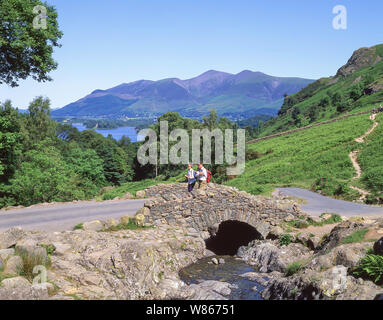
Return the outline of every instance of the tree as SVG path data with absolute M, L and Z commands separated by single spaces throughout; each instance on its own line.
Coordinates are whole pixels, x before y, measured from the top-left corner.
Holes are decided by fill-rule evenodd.
M 7 192 L 14 200 L 14 204 L 30 205 L 41 202 L 64 201 L 71 201 L 74 199 L 85 199 L 84 192 L 78 188 L 80 177 L 76 175 L 73 171 L 63 160 L 58 150 L 43 142 L 34 150 L 30 151 L 25 154 L 25 158 L 20 167 L 16 172 L 14 176 L 10 181 L 10 185 L 5 188 Z
M 218 116 L 215 109 L 211 109 L 208 117 L 203 116 L 203 126 L 207 128 L 211 131 L 216 127 L 217 119 L 218 121 Z
M 356 84 L 356 85 L 352 87 L 350 94 L 350 98 L 355 101 L 357 101 L 363 94 L 363 89 L 361 85 L 360 84 Z
M 59 40 L 62 36 L 62 32 L 59 29 L 57 19 L 57 13 L 55 8 L 38 0 L 1 0 L 0 5 L 1 18 L 0 21 L 0 84 L 4 83 L 13 87 L 17 86 L 18 80 L 25 79 L 30 76 L 37 81 L 52 81 L 48 73 L 57 68 L 57 64 L 52 57 L 54 47 L 60 47 Z M 34 21 L 39 18 L 37 13 L 33 11 L 36 6 L 44 6 L 46 9 L 46 28 L 34 26 Z
M 331 101 L 334 106 L 336 106 L 340 103 L 342 102 L 342 95 L 338 92 L 337 92 L 331 96 Z
M 0 183 L 2 182 L 6 183 L 16 170 L 21 153 L 22 148 L 22 144 L 20 132 L 20 122 L 18 118 L 18 114 L 17 110 L 13 109 L 10 101 L 6 101 L 4 104 L 0 104 Z
M 70 168 L 81 178 L 79 182 L 78 186 L 85 194 L 87 198 L 96 195 L 100 188 L 106 185 L 106 180 L 103 174 L 103 160 L 97 156 L 97 153 L 93 150 L 88 149 L 83 151 L 78 147 L 73 149 L 72 149 L 67 159 L 65 159 L 67 164 L 69 164 Z
M 50 102 L 48 98 L 38 97 L 33 100 L 28 109 L 29 113 L 26 119 L 26 129 L 28 133 L 27 142 L 27 148 L 30 149 L 36 144 L 47 138 L 52 140 L 56 140 L 56 123 L 50 119 Z
M 326 96 L 320 100 L 319 106 L 322 108 L 324 108 L 330 105 L 331 101 L 330 102 L 330 97 L 328 96 Z
M 319 110 L 318 110 L 317 106 L 313 105 L 315 106 L 311 106 L 308 110 L 308 117 L 310 118 L 310 122 L 314 122 L 317 118 L 319 114 Z

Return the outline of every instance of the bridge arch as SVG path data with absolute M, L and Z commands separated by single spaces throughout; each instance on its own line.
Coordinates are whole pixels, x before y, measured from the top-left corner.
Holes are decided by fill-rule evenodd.
M 146 197 L 152 198 L 145 203 L 145 208 L 141 209 L 138 213 L 145 216 L 145 221 L 154 225 L 163 224 L 183 226 L 191 234 L 199 234 L 207 242 L 220 232 L 229 236 L 227 229 L 237 233 L 242 231 L 249 236 L 243 240 L 266 239 L 273 227 L 288 216 L 298 217 L 303 214 L 296 203 L 289 200 L 284 200 L 255 196 L 231 187 L 209 183 L 206 190 L 196 190 L 191 193 L 187 192 L 186 184 L 162 184 L 147 188 L 144 193 Z M 211 239 L 210 243 L 214 243 Z
M 217 255 L 234 255 L 238 252 L 239 247 L 248 245 L 252 241 L 258 239 L 262 239 L 263 237 L 254 227 L 244 222 L 236 220 L 226 220 L 219 224 L 217 230 L 211 233 L 211 237 L 205 240 L 206 248 L 211 251 Z

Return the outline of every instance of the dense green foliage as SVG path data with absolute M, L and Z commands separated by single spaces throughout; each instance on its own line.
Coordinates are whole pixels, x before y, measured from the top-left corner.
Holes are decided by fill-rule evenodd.
M 150 127 L 149 126 L 154 123 L 154 119 L 131 119 L 127 120 L 111 119 L 78 119 L 78 122 L 82 122 L 86 127 L 88 129 L 114 129 L 120 127 L 129 126 L 133 126 L 137 128 L 137 129 Z M 71 122 L 74 123 L 73 119 Z
M 63 36 L 58 27 L 57 14 L 55 8 L 39 0 L 7 0 L 5 1 L 0 1 L 0 10 L 1 14 L 0 25 L 0 84 L 5 83 L 11 86 L 17 86 L 18 80 L 25 79 L 30 76 L 37 81 L 48 81 L 52 79 L 47 74 L 58 67 L 52 56 L 54 47 L 60 47 L 58 40 Z M 47 18 L 46 28 L 34 28 L 33 22 L 37 15 L 33 12 L 34 6 L 43 5 L 46 9 L 46 20 Z
M 143 167 L 137 160 L 137 150 L 144 142 L 132 143 L 128 137 L 122 137 L 118 142 L 110 136 L 106 138 L 92 130 L 80 132 L 74 127 L 68 124 L 58 123 L 50 119 L 50 101 L 39 96 L 30 105 L 27 113 L 21 114 L 13 109 L 9 100 L 0 106 L 0 207 L 15 205 L 29 205 L 41 202 L 66 201 L 89 199 L 99 195 L 99 199 L 108 200 L 129 192 L 133 194 L 137 191 L 166 180 L 167 182 L 184 180 L 185 164 L 153 165 L 148 164 Z M 192 129 L 217 129 L 236 128 L 236 125 L 224 118 L 219 118 L 213 110 L 208 117 L 203 118 L 202 122 L 181 118 L 178 113 L 169 113 L 162 116 L 159 120 L 167 120 L 169 124 L 169 132 L 176 128 L 185 128 L 191 136 Z M 209 169 L 224 172 L 225 165 L 217 166 L 212 165 Z M 100 189 L 106 186 L 115 186 L 115 188 L 100 194 Z M 160 126 L 156 123 L 151 126 L 157 133 L 159 140 Z M 212 147 L 214 160 L 214 144 L 213 140 Z
M 134 159 L 139 145 L 130 142 L 129 138 L 123 137 L 120 141 L 116 141 L 110 137 L 106 138 L 93 131 L 80 132 L 72 126 L 58 124 L 50 119 L 50 104 L 48 99 L 38 97 L 30 104 L 28 113 L 20 114 L 12 107 L 10 101 L 0 104 L 0 207 L 12 205 L 29 205 L 41 202 L 64 201 L 87 199 L 92 198 L 98 194 L 100 188 L 109 185 L 117 185 L 134 179 L 135 166 Z
M 367 256 L 362 259 L 356 267 L 352 268 L 351 273 L 358 277 L 362 277 L 366 279 L 374 281 L 376 283 L 381 284 L 383 281 L 383 256 L 376 255 L 372 254 L 368 254 Z

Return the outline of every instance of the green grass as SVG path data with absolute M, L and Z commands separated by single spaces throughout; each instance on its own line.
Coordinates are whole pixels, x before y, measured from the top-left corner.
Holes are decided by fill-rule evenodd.
M 283 234 L 280 236 L 279 243 L 281 246 L 286 245 L 286 246 L 290 244 L 292 242 L 292 238 L 290 234 Z
M 15 275 L 9 274 L 3 274 L 1 270 L 0 273 L 0 283 L 4 280 L 10 278 L 17 277 L 16 273 Z
M 80 223 L 76 225 L 73 230 L 83 230 L 84 229 L 83 224 L 84 223 Z
M 367 114 L 350 118 L 334 123 L 312 128 L 286 136 L 259 142 L 249 145 L 249 148 L 265 154 L 267 150 L 274 150 L 263 157 L 246 162 L 245 172 L 241 175 L 224 183 L 254 194 L 270 194 L 275 187 L 285 187 L 290 186 L 308 189 L 321 189 L 324 194 L 350 200 L 357 198 L 358 193 L 347 187 L 355 176 L 355 172 L 348 155 L 360 146 L 353 140 L 368 130 L 372 123 Z M 322 183 L 315 183 L 322 178 Z
M 22 266 L 18 272 L 20 276 L 22 276 L 31 281 L 37 276 L 33 272 L 33 270 L 35 266 L 43 266 L 47 268 L 47 269 L 51 266 L 51 261 L 49 256 L 45 257 L 41 255 L 34 255 L 28 254 L 28 252 L 24 250 L 16 250 L 15 254 L 21 257 L 22 261 Z
M 351 274 L 358 277 L 362 277 L 366 279 L 371 280 L 380 285 L 383 281 L 383 256 L 376 255 L 372 254 L 369 254 L 361 260 L 358 265 L 351 270 Z
M 367 138 L 365 144 L 361 145 L 361 149 L 358 158 L 362 171 L 361 184 L 362 182 L 362 188 L 366 188 L 374 192 L 382 192 L 383 188 L 383 120 L 383 114 L 379 114 L 376 120 L 379 122 L 378 127 Z
M 174 182 L 174 179 L 166 181 L 158 180 L 147 179 L 147 180 L 138 181 L 125 183 L 120 186 L 116 187 L 113 189 L 108 191 L 101 195 L 101 200 L 111 200 L 117 197 L 121 197 L 128 193 L 128 192 L 135 196 L 137 191 L 143 190 L 148 187 L 154 185 L 156 185 L 160 183 L 169 183 Z
M 321 226 L 329 224 L 333 224 L 342 222 L 342 219 L 340 215 L 336 214 L 331 214 L 331 217 L 327 219 L 323 220 L 320 222 L 316 222 L 310 219 L 308 219 L 309 224 L 315 226 Z
M 341 242 L 342 244 L 346 244 L 358 242 L 362 242 L 363 241 L 366 234 L 369 230 L 370 229 L 364 228 L 366 229 L 361 229 L 354 232 L 348 236 L 344 238 Z
M 123 230 L 140 230 L 153 228 L 153 226 L 141 226 L 137 224 L 131 219 L 130 219 L 128 223 L 121 223 L 115 226 L 112 226 L 106 229 L 102 230 L 102 232 L 111 232 Z
M 302 261 L 295 261 L 286 267 L 286 271 L 285 274 L 286 276 L 290 276 L 298 272 L 304 268 L 304 262 Z

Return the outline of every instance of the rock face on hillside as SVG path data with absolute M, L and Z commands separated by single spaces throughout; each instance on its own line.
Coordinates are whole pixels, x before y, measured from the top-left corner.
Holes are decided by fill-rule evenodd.
M 346 64 L 339 69 L 336 76 L 340 76 L 345 77 L 363 68 L 374 65 L 382 61 L 382 57 L 379 55 L 379 51 L 378 46 L 367 48 L 361 48 L 355 51 L 351 57 Z

